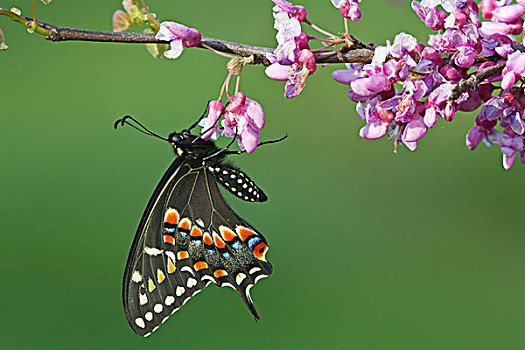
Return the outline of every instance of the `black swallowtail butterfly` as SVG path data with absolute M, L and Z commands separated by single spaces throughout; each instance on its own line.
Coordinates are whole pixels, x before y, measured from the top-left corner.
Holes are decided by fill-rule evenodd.
M 156 187 L 142 217 L 130 251 L 123 279 L 123 300 L 126 317 L 133 330 L 141 336 L 148 336 L 194 295 L 212 282 L 221 287 L 228 286 L 236 290 L 244 301 L 255 318 L 260 319 L 250 296 L 250 289 L 259 279 L 272 275 L 272 266 L 265 258 L 268 248 L 265 238 L 230 208 L 219 191 L 217 182 L 236 196 L 246 201 L 257 202 L 267 201 L 267 195 L 243 172 L 225 161 L 226 154 L 240 153 L 217 148 L 213 142 L 191 134 L 190 130 L 197 124 L 180 133 L 173 133 L 166 139 L 154 134 L 133 118 L 128 116 L 117 121 L 114 126 L 125 123 L 144 133 L 169 141 L 177 156 Z M 139 125 L 143 130 L 130 123 L 129 118 Z

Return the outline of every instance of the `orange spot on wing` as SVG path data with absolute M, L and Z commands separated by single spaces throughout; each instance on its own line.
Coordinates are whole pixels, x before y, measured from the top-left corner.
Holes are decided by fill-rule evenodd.
M 257 234 L 253 231 L 244 227 L 239 227 L 238 230 L 239 235 L 242 240 L 244 241 L 249 237 L 253 235 L 255 235 Z
M 208 234 L 210 233 L 205 233 L 204 236 L 203 240 L 206 245 L 213 245 L 213 242 L 210 235 Z
M 175 267 L 174 263 L 171 258 L 168 257 L 167 261 L 168 265 L 168 273 L 170 273 L 170 274 L 174 272 L 175 272 L 176 268 L 176 265 Z
M 202 235 L 202 229 L 201 231 L 198 227 L 194 226 L 192 230 L 190 235 L 192 236 L 190 237 L 201 237 Z
M 174 245 L 174 237 L 169 235 L 164 235 L 164 242 L 166 243 L 170 243 L 168 244 Z
M 225 248 L 225 244 L 223 240 L 216 234 L 214 232 L 214 238 L 215 244 L 218 248 L 223 249 Z
M 179 221 L 179 215 L 177 211 L 173 209 L 168 209 L 167 213 L 166 211 L 165 219 L 164 221 L 168 223 L 173 225 L 177 225 Z
M 159 284 L 160 284 L 165 280 L 165 276 L 163 272 L 161 271 L 157 271 L 157 279 Z
M 191 223 L 189 219 L 185 218 L 181 220 L 179 227 L 181 229 L 189 230 L 191 226 Z
M 186 251 L 179 251 L 177 254 L 177 259 L 180 260 L 187 259 L 189 257 L 189 253 Z
M 196 271 L 197 271 L 208 268 L 208 264 L 206 262 L 202 261 L 199 261 L 194 264 L 194 267 Z
M 224 238 L 224 240 L 228 242 L 234 239 L 237 236 L 231 230 L 227 228 L 221 227 L 220 229 L 222 237 Z
M 220 269 L 214 272 L 214 276 L 217 278 L 226 276 L 227 275 L 229 274 L 224 270 Z
M 151 279 L 148 279 L 148 287 L 150 294 L 156 287 L 154 283 Z
M 260 260 L 263 260 L 265 256 L 265 254 L 268 248 L 266 244 L 263 242 L 261 242 L 254 247 L 253 252 L 256 258 Z

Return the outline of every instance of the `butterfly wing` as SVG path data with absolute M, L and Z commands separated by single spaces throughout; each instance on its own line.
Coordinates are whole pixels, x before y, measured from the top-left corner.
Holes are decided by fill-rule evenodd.
M 198 171 L 189 203 L 182 212 L 175 236 L 179 251 L 188 256 L 187 260 L 180 261 L 181 269 L 193 270 L 200 281 L 211 281 L 220 287 L 229 286 L 236 290 L 249 308 L 255 318 L 259 318 L 249 294 L 250 289 L 260 278 L 270 276 L 273 271 L 271 264 L 265 258 L 268 247 L 265 238 L 233 211 L 227 204 L 219 191 L 214 177 L 208 168 L 203 167 Z M 172 212 L 177 208 L 181 208 L 185 203 L 183 197 L 178 195 L 174 195 L 169 198 L 167 212 Z
M 164 219 L 165 208 L 168 197 L 176 183 L 188 173 L 189 169 L 184 163 L 182 158 L 177 158 L 168 169 L 157 186 L 144 212 L 131 248 L 125 270 L 123 282 L 123 300 L 125 313 L 129 323 L 134 331 L 141 336 L 147 336 L 162 322 L 165 316 L 161 320 L 160 315 L 180 307 L 180 303 L 173 302 L 172 305 L 168 305 L 171 299 L 160 300 L 160 293 L 153 293 L 159 280 L 162 279 L 162 275 L 155 276 L 156 268 L 162 266 L 161 261 L 170 252 L 161 252 L 161 229 Z M 161 312 L 155 312 L 155 307 L 157 311 L 162 308 Z
M 271 275 L 273 269 L 264 257 L 268 248 L 264 238 L 231 210 L 224 200 L 218 189 L 214 179 L 206 168 L 193 169 L 179 157 L 170 167 L 157 187 L 142 219 L 129 256 L 124 278 L 123 296 L 126 315 L 131 326 L 138 335 L 147 336 L 194 295 L 212 282 L 220 286 L 230 286 L 238 291 L 254 316 L 259 318 L 249 294 L 251 287 L 261 278 Z

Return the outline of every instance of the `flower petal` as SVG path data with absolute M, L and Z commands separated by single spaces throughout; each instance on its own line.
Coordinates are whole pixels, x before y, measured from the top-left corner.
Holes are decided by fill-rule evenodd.
M 246 114 L 250 117 L 251 121 L 251 124 L 256 127 L 255 128 L 259 130 L 263 128 L 265 124 L 265 115 L 262 107 L 257 101 L 247 98 L 246 101 Z
M 165 57 L 171 59 L 175 59 L 179 57 L 182 53 L 184 48 L 183 47 L 182 41 L 181 39 L 177 39 L 170 42 L 170 50 L 165 51 L 164 54 Z
M 427 126 L 423 122 L 422 118 L 418 118 L 411 121 L 407 124 L 403 133 L 402 138 L 403 142 L 412 142 L 420 140 L 426 134 L 427 130 Z
M 239 136 L 239 145 L 242 149 L 246 150 L 247 154 L 253 152 L 256 148 L 258 144 L 259 140 L 259 130 L 258 130 L 250 125 L 248 125 L 248 126 Z
M 509 170 L 512 166 L 517 154 L 517 152 L 513 152 L 513 153 L 509 155 L 503 154 L 503 167 L 507 170 Z
M 362 128 L 359 133 L 360 137 L 367 139 L 375 139 L 383 137 L 388 132 L 389 123 L 385 123 L 379 118 L 375 118 L 371 120 L 370 119 L 369 123 Z
M 288 65 L 282 65 L 278 63 L 274 63 L 269 66 L 265 69 L 265 73 L 269 78 L 280 81 L 284 81 L 288 80 L 291 75 L 293 74 L 294 70 L 292 66 Z

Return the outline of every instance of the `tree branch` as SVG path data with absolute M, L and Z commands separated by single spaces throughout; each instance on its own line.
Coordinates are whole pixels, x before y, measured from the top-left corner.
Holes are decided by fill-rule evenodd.
M 38 26 L 35 31 L 40 34 L 45 35 L 46 39 L 54 42 L 69 41 L 86 41 L 124 43 L 139 43 L 143 44 L 152 43 L 170 43 L 155 38 L 155 34 L 149 33 L 130 33 L 84 30 L 71 28 L 59 27 L 45 22 L 37 21 Z M 218 51 L 234 54 L 245 57 L 254 56 L 254 64 L 262 64 L 268 66 L 270 63 L 266 57 L 266 53 L 273 53 L 274 49 L 266 47 L 255 46 L 232 42 L 213 38 L 203 37 L 201 40 L 203 44 L 207 45 Z M 370 63 L 373 56 L 373 50 L 363 48 L 351 49 L 346 52 L 326 55 L 326 53 L 321 52 L 315 53 L 316 63 Z M 8 10 L 0 8 L 0 15 L 4 15 L 13 20 L 30 28 L 33 22 L 31 18 L 16 14 Z
M 38 26 L 36 27 L 35 32 L 46 36 L 46 39 L 54 42 L 69 41 L 85 41 L 106 42 L 139 43 L 143 44 L 152 43 L 160 43 L 167 44 L 168 42 L 156 39 L 154 33 L 133 33 L 98 31 L 83 30 L 79 29 L 60 27 L 45 22 L 37 21 Z M 352 63 L 371 63 L 373 58 L 375 45 L 371 44 L 365 45 L 354 39 L 355 41 L 354 45 L 345 47 L 341 52 L 332 53 L 331 51 L 314 52 L 315 62 L 319 64 Z M 201 38 L 202 43 L 218 51 L 237 55 L 245 57 L 254 56 L 253 64 L 262 64 L 266 66 L 270 65 L 270 61 L 266 58 L 266 54 L 275 52 L 273 48 L 254 46 L 206 37 Z M 32 18 L 22 16 L 0 7 L 0 15 L 3 15 L 31 29 L 33 22 Z M 498 56 L 496 57 L 481 57 L 476 59 L 476 62 L 493 61 L 502 58 Z M 469 84 L 476 84 L 479 82 L 471 81 L 469 82 L 465 81 L 458 96 L 466 90 L 462 90 Z M 449 61 L 451 57 L 451 53 L 443 53 L 441 55 L 445 62 Z M 517 50 L 525 51 L 524 47 L 520 45 L 515 45 Z M 204 48 L 202 44 L 198 47 Z
M 479 85 L 479 84 L 488 78 L 499 75 L 506 66 L 506 62 L 502 62 L 486 69 L 477 74 L 474 74 L 467 79 L 462 79 L 452 90 L 452 92 L 449 98 L 449 101 L 453 101 L 457 99 L 465 92 L 471 89 L 476 91 Z

